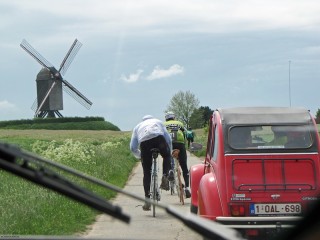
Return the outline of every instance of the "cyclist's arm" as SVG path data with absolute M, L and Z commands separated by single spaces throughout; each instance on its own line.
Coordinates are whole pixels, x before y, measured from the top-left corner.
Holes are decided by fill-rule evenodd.
M 170 154 L 172 151 L 172 140 L 170 135 L 165 125 L 163 125 L 163 127 L 164 137 L 170 149 Z
M 134 129 L 132 135 L 130 143 L 130 149 L 133 154 L 137 159 L 141 159 L 141 152 L 139 148 L 139 146 L 138 137 L 136 133 L 136 129 Z
M 180 124 L 180 130 L 182 131 L 184 138 L 185 141 L 186 139 L 186 130 L 182 122 Z

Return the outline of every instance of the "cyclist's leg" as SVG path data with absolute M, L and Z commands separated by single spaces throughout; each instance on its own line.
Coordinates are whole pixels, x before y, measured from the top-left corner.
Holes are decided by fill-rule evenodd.
M 160 151 L 160 153 L 163 159 L 163 175 L 168 176 L 168 173 L 171 168 L 171 164 L 172 158 L 170 150 L 170 148 L 166 142 L 164 137 L 162 136 L 161 135 L 159 139 L 159 143 L 158 147 Z
M 189 185 L 189 173 L 187 165 L 187 157 L 185 147 L 182 148 L 185 150 L 180 151 L 181 155 L 181 158 L 179 158 L 179 163 L 181 167 L 183 174 L 184 181 L 185 183 L 185 187 L 184 192 L 185 190 L 185 196 L 186 198 L 190 198 L 191 196 Z
M 174 158 L 172 156 L 171 159 L 171 168 L 169 169 L 174 170 L 175 166 Z
M 158 139 L 158 147 L 161 155 L 163 159 L 163 172 L 162 181 L 160 187 L 161 188 L 168 191 L 169 189 L 169 182 L 168 178 L 170 167 L 171 169 L 171 161 L 172 157 L 171 155 L 170 148 L 167 143 L 164 137 L 163 136 L 159 136 Z
M 187 157 L 186 150 L 184 145 L 181 145 L 179 156 L 179 163 L 181 167 L 183 174 L 184 181 L 185 183 L 185 187 L 189 187 L 189 173 L 187 165 Z
M 168 180 L 172 182 L 173 180 L 174 182 L 174 177 L 175 165 L 173 157 L 171 157 L 171 167 L 169 171 Z
M 141 155 L 143 171 L 143 183 L 145 195 L 145 197 L 151 197 L 149 196 L 150 188 L 151 176 L 152 158 L 152 154 L 150 150 L 151 150 L 152 146 L 152 141 L 148 140 L 141 143 L 140 147 L 141 151 Z

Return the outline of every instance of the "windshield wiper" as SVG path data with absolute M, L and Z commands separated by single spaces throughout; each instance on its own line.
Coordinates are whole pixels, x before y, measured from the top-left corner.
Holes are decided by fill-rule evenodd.
M 113 205 L 101 197 L 97 195 L 57 173 L 47 166 L 51 166 L 80 178 L 99 185 L 105 188 L 141 201 L 146 201 L 145 199 L 135 194 L 125 191 L 118 187 L 83 173 L 59 163 L 46 159 L 12 145 L 4 143 L 0 143 L 0 168 L 31 181 L 44 187 L 51 189 L 109 215 L 114 217 L 127 223 L 130 221 L 130 216 L 123 214 L 121 208 Z M 228 240 L 238 240 L 243 239 L 237 231 L 226 226 L 198 216 L 192 213 L 187 214 L 171 206 L 158 203 L 156 206 L 162 208 L 168 213 L 205 238 L 211 239 Z M 152 201 L 148 201 L 152 204 L 156 204 Z
M 30 153 L 23 151 L 15 146 L 7 144 L 0 144 L 0 168 L 31 181 L 37 184 L 53 190 L 73 199 L 90 206 L 95 209 L 112 216 L 127 223 L 130 221 L 130 216 L 123 214 L 121 208 L 113 205 L 101 197 L 82 187 L 76 184 L 59 174 L 44 166 L 44 163 L 48 163 L 48 161 L 41 161 L 42 159 Z M 64 167 L 53 163 L 50 165 L 54 165 L 62 170 L 68 170 Z

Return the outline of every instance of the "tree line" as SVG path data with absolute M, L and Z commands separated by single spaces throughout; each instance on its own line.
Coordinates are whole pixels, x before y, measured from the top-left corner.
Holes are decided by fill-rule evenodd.
M 207 126 L 213 111 L 209 106 L 199 106 L 199 101 L 193 93 L 189 91 L 184 92 L 180 91 L 174 95 L 170 101 L 165 112 L 171 111 L 175 113 L 177 119 L 184 123 L 187 128 L 190 127 L 194 129 L 203 128 Z M 315 116 L 315 120 L 317 124 L 320 124 L 320 109 L 318 109 Z

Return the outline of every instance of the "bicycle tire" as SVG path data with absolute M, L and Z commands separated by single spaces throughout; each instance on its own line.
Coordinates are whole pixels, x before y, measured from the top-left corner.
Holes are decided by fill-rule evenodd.
M 153 183 L 152 189 L 153 187 L 153 217 L 155 217 L 156 213 L 156 209 L 157 193 L 158 195 L 157 188 L 157 174 L 156 172 L 157 168 L 157 164 L 155 159 L 153 162 L 154 166 L 153 167 L 152 179 L 153 177 L 152 185 Z
M 175 192 L 176 183 L 175 185 L 175 179 L 169 182 L 170 184 L 171 195 L 173 195 Z
M 151 173 L 150 192 L 150 198 L 152 198 L 152 202 L 153 216 L 154 218 L 156 214 L 156 205 L 160 199 L 160 193 L 158 183 L 158 172 L 159 172 L 157 160 L 159 152 L 159 149 L 155 148 L 153 148 L 151 149 L 152 155 L 152 162 Z
M 150 200 L 153 200 L 154 198 L 154 182 L 153 184 L 154 180 L 153 175 L 153 170 L 152 168 L 151 175 L 150 190 L 149 194 L 150 196 Z
M 182 173 L 180 165 L 178 159 L 175 158 L 174 160 L 175 162 L 175 178 L 177 195 L 178 195 L 180 203 L 182 203 L 183 206 L 184 204 L 184 190 L 183 192 L 184 185 L 183 185 L 181 177 L 182 177 Z
M 180 189 L 178 175 L 178 169 L 179 168 L 175 167 L 175 185 L 177 194 L 180 200 L 180 193 L 181 195 Z
M 173 183 L 170 182 L 170 192 L 172 196 L 174 193 L 174 188 Z
M 184 187 L 182 183 L 181 175 L 182 175 L 181 169 L 179 165 L 178 164 L 178 169 L 177 173 L 178 171 L 177 175 L 178 175 L 179 188 L 180 196 L 179 194 L 180 201 L 182 204 L 183 206 L 184 204 L 184 189 L 183 189 Z

